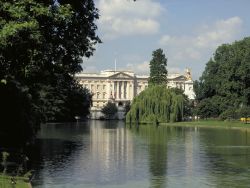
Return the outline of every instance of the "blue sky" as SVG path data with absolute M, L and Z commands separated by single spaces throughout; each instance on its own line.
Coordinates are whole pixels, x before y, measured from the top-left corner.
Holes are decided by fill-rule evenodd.
M 138 0 L 134 2 L 131 0 L 95 0 L 98 9 L 100 13 L 100 18 L 97 22 L 98 29 L 98 33 L 103 43 L 96 46 L 96 50 L 91 58 L 84 60 L 83 66 L 84 72 L 98 72 L 101 70 L 114 69 L 115 65 L 115 58 L 117 63 L 117 70 L 132 70 L 137 74 L 141 75 L 149 74 L 149 62 L 152 57 L 152 51 L 161 47 L 168 59 L 168 64 L 167 68 L 170 73 L 183 73 L 186 67 L 190 68 L 194 79 L 198 79 L 205 67 L 206 62 L 212 57 L 215 50 L 218 46 L 224 43 L 230 43 L 236 40 L 239 40 L 250 35 L 250 0 Z

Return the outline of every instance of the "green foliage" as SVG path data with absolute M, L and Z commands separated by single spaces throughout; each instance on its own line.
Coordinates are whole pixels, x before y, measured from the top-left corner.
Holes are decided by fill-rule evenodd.
M 1 106 L 0 107 L 1 121 L 3 122 L 0 126 L 0 131 L 1 137 L 0 135 L 1 146 L 5 145 L 5 143 L 10 142 L 15 142 L 18 144 L 22 144 L 22 140 L 30 139 L 35 132 L 38 126 L 37 126 L 40 119 L 37 108 L 32 102 L 31 94 L 30 93 L 28 87 L 22 85 L 18 82 L 14 80 L 9 80 L 6 84 L 0 83 L 0 102 Z
M 3 172 L 1 173 L 6 174 L 7 170 L 7 160 L 9 156 L 9 153 L 4 151 L 3 153 L 2 151 L 2 162 L 1 163 L 3 167 Z
M 235 108 L 239 108 L 242 104 L 246 106 L 250 106 L 250 41 L 249 37 L 239 41 L 237 41 L 232 44 L 224 44 L 218 47 L 214 55 L 214 58 L 209 60 L 203 73 L 199 80 L 194 83 L 194 90 L 196 95 L 196 99 L 199 103 L 196 110 L 198 114 L 204 117 L 218 117 L 221 113 L 221 117 L 223 117 L 229 113 L 228 109 Z
M 221 113 L 219 117 L 221 118 L 219 119 L 225 120 L 238 119 L 239 117 L 239 113 L 238 113 L 236 108 L 230 107 L 232 108 L 229 108 L 223 112 Z
M 34 127 L 42 121 L 72 120 L 75 115 L 85 116 L 88 112 L 89 106 L 91 102 L 91 94 L 80 86 L 74 79 L 73 75 L 81 70 L 82 57 L 90 57 L 93 53 L 95 44 L 101 42 L 96 33 L 97 26 L 95 24 L 95 20 L 99 18 L 98 11 L 95 7 L 93 0 L 76 1 L 64 0 L 47 0 L 43 1 L 39 0 L 4 0 L 0 2 L 0 70 L 1 90 L 5 96 L 1 100 L 6 103 L 0 105 L 1 115 L 1 120 L 3 115 L 9 118 L 8 125 L 1 125 L 0 130 L 9 129 L 5 127 L 14 125 L 12 130 L 18 132 L 17 126 L 24 127 L 23 131 L 34 132 Z M 14 116 L 13 121 L 10 119 Z
M 153 56 L 151 61 L 150 62 L 150 70 L 149 85 L 161 84 L 165 85 L 167 82 L 167 73 L 168 73 L 166 68 L 167 64 L 167 59 L 164 54 L 162 49 L 158 49 L 154 51 L 153 50 L 152 56 Z
M 102 109 L 101 111 L 104 115 L 106 119 L 114 119 L 116 114 L 117 114 L 118 109 L 116 105 L 114 104 L 116 103 L 108 102 Z
M 243 106 L 238 109 L 238 112 L 239 116 L 238 114 L 239 117 L 248 118 L 250 117 L 250 106 Z
M 197 112 L 196 112 L 198 116 L 202 117 L 200 118 L 218 117 L 219 113 L 218 109 L 216 104 L 213 103 L 211 99 L 205 99 L 203 100 L 198 104 L 196 108 Z
M 130 101 L 129 101 L 125 103 L 124 110 L 125 111 L 124 115 L 126 116 L 126 115 L 129 111 L 131 107 Z
M 158 85 L 155 85 L 148 88 L 142 92 L 134 99 L 130 110 L 126 116 L 126 122 L 152 123 L 167 122 L 171 122 L 182 121 L 184 114 L 185 97 L 181 94 L 177 94 L 175 91 Z

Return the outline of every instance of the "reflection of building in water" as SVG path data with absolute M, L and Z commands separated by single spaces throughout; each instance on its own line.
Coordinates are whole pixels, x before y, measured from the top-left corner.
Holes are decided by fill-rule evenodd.
M 131 134 L 127 129 L 122 126 L 117 128 L 111 128 L 103 126 L 99 123 L 91 126 L 90 134 L 91 138 L 91 146 L 92 160 L 96 162 L 95 166 L 97 166 L 98 170 L 97 174 L 99 175 L 101 179 L 100 181 L 109 181 L 113 180 L 117 181 L 117 179 L 124 178 L 124 181 L 128 175 L 133 174 L 134 159 L 133 150 L 134 145 L 133 144 Z
M 193 175 L 193 171 L 195 170 L 194 167 L 194 162 L 193 164 L 194 158 L 193 160 L 194 155 L 194 151 L 192 150 L 194 150 L 193 145 L 194 144 L 193 140 L 194 136 L 193 135 L 192 136 L 193 132 L 187 132 L 185 138 L 185 154 L 186 170 L 186 175 L 189 176 Z
M 92 100 L 93 100 L 92 109 L 91 107 L 92 117 L 95 113 L 94 112 L 98 111 L 110 100 L 114 102 L 119 106 L 124 106 L 128 102 L 132 102 L 133 98 L 148 87 L 148 76 L 140 76 L 131 71 L 117 71 L 105 70 L 107 71 L 102 71 L 98 74 L 84 73 L 77 74 L 76 77 L 79 81 L 84 87 L 89 89 L 93 95 Z M 194 99 L 193 83 L 190 70 L 186 68 L 186 72 L 184 75 L 180 74 L 168 74 L 168 81 L 167 88 L 178 88 L 182 89 L 187 96 L 191 99 Z

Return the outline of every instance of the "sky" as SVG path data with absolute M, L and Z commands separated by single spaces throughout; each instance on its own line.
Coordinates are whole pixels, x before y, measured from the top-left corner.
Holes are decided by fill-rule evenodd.
M 94 0 L 99 11 L 100 17 L 96 22 L 98 28 L 97 32 L 103 43 L 97 45 L 93 56 L 89 59 L 85 59 L 82 66 L 84 72 L 98 72 L 102 70 L 114 70 L 116 60 L 116 70 L 132 70 L 138 75 L 149 75 L 149 63 L 152 58 L 152 52 L 158 48 L 162 48 L 168 60 L 167 69 L 169 73 L 184 73 L 185 68 L 190 68 L 194 80 L 198 79 L 204 70 L 205 66 L 209 59 L 213 57 L 213 54 L 219 45 L 236 41 L 244 38 L 250 36 L 250 0 L 138 0 L 135 2 L 132 0 Z

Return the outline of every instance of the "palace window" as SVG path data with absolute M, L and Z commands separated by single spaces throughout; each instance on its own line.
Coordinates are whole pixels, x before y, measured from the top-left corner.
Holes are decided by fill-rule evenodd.
M 105 90 L 106 86 L 107 85 L 103 85 L 103 90 Z

